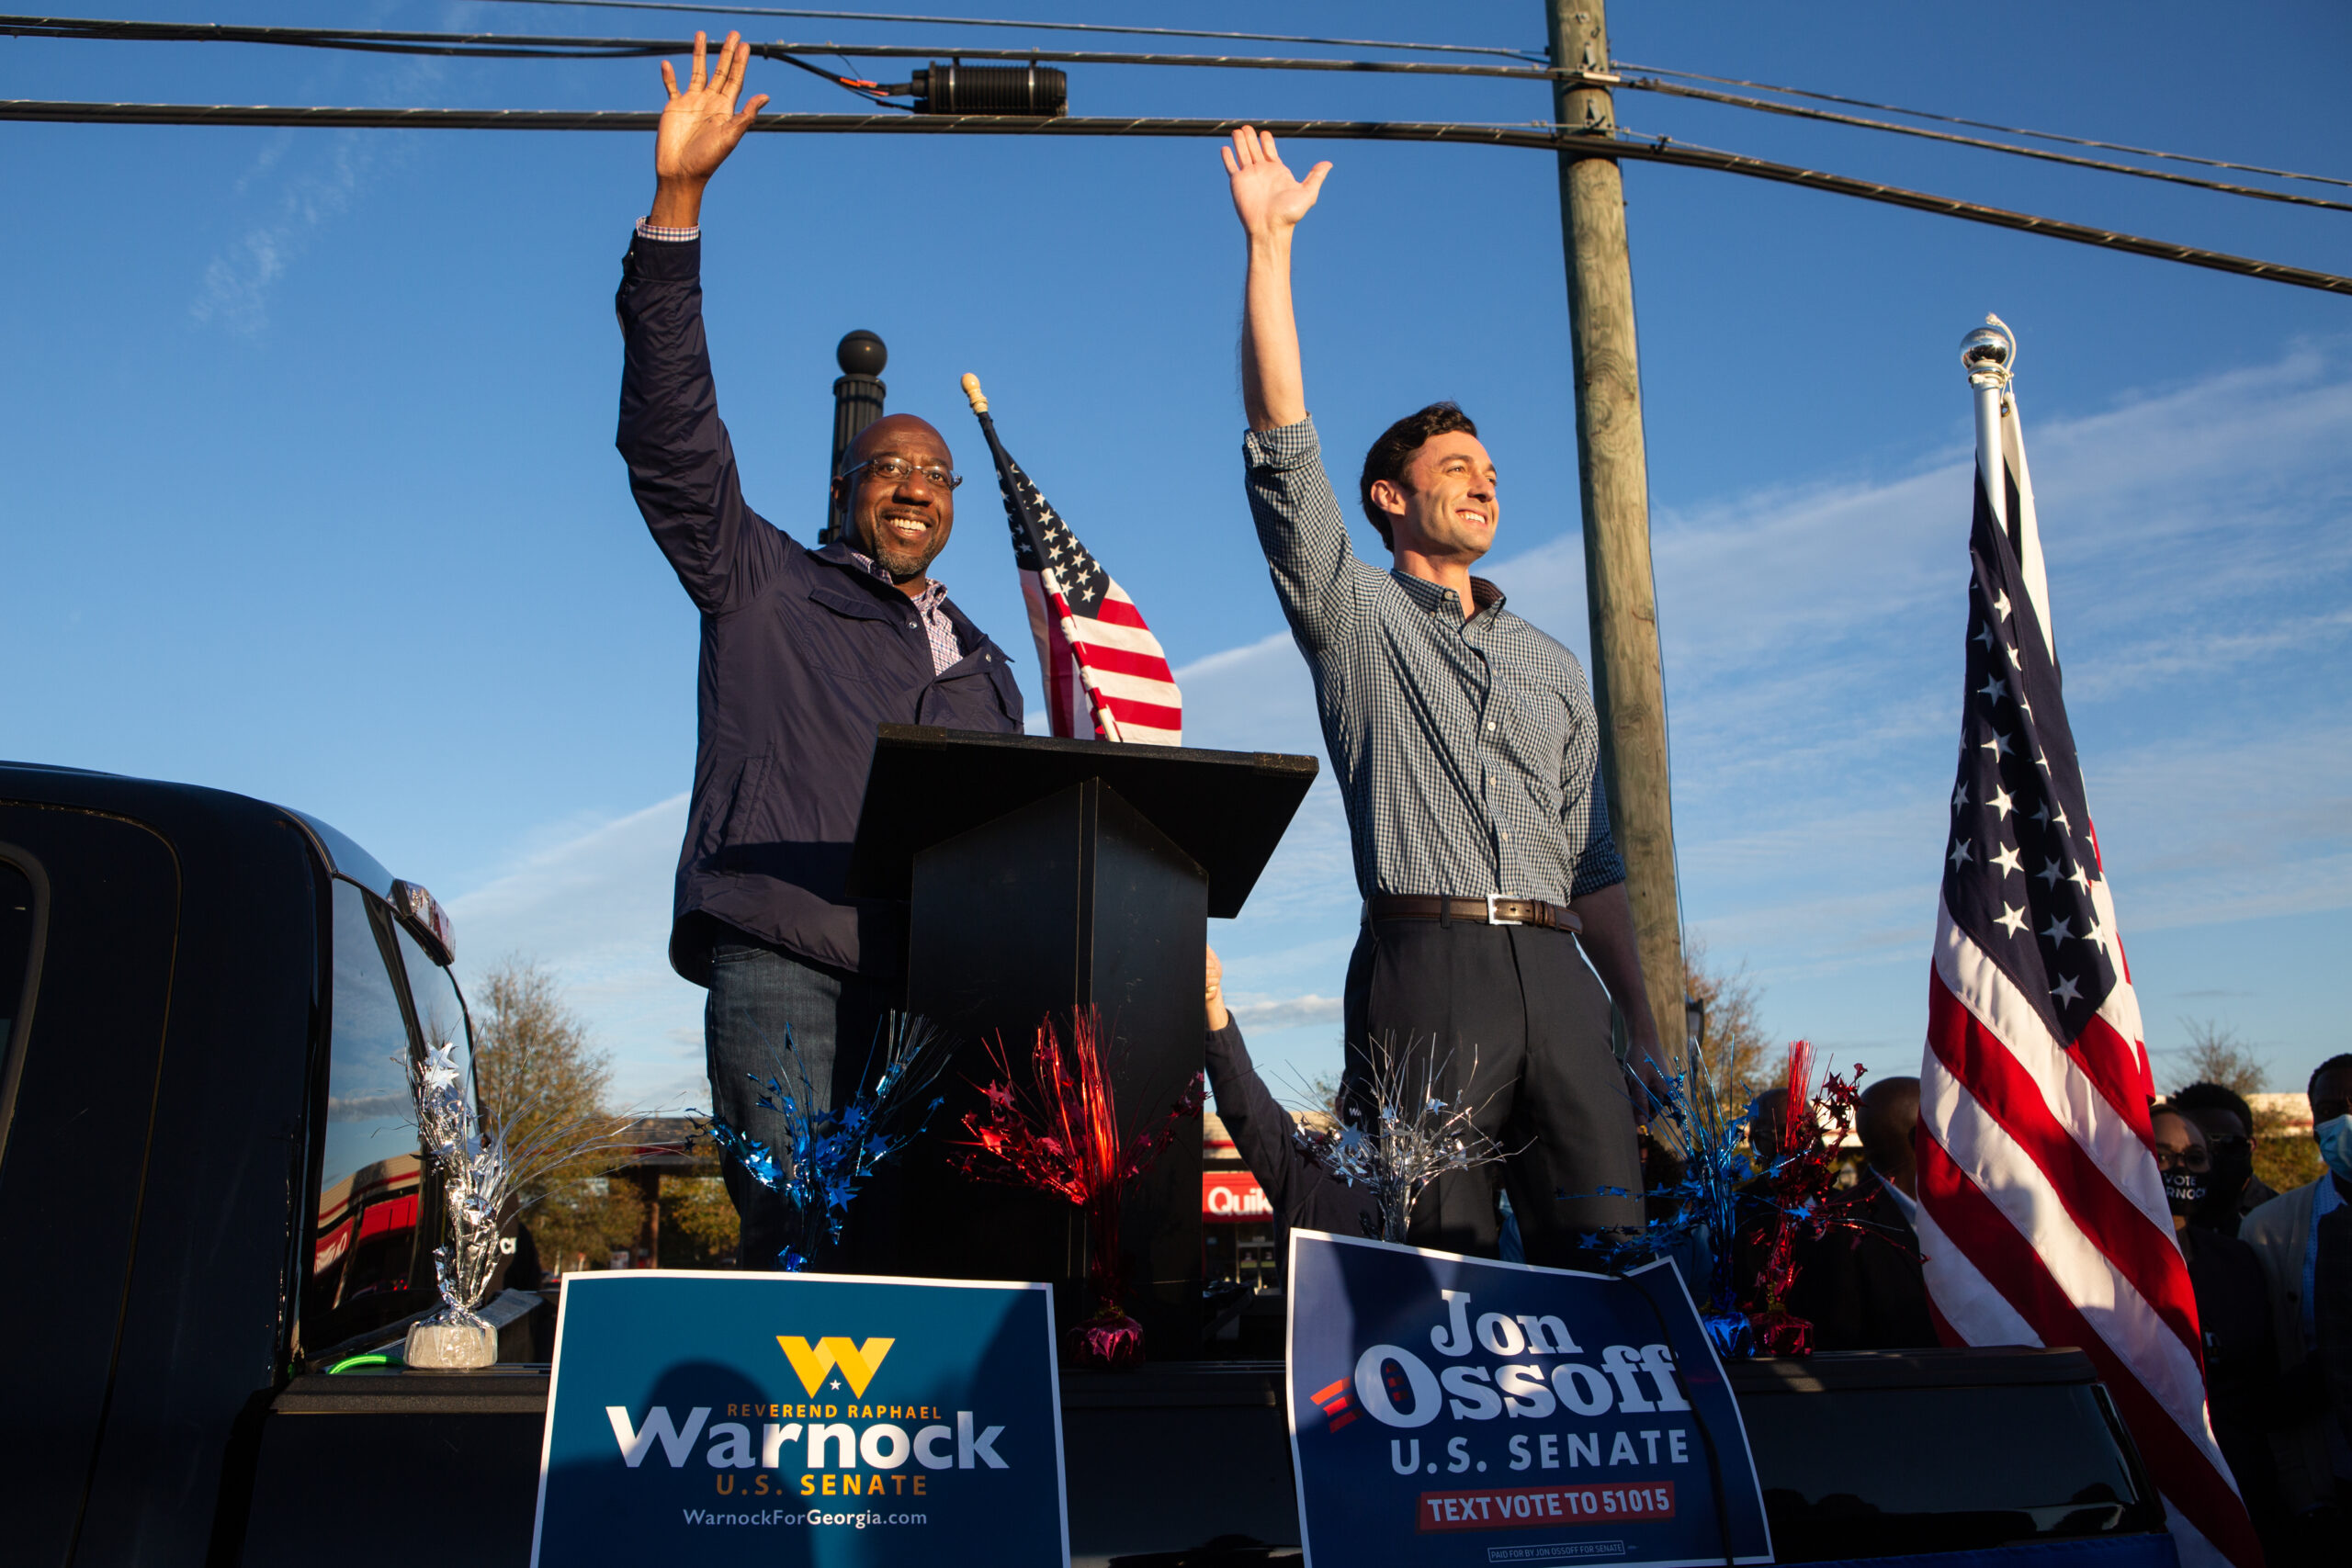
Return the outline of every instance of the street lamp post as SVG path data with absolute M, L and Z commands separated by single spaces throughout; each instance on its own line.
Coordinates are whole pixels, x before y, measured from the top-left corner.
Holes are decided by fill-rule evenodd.
M 835 401 L 831 457 L 828 470 L 829 489 L 827 521 L 818 539 L 820 547 L 839 536 L 847 522 L 844 508 L 830 497 L 830 478 L 839 474 L 851 443 L 883 414 L 888 388 L 879 377 L 887 363 L 887 346 L 877 334 L 862 329 L 848 333 L 837 345 L 836 359 L 842 375 L 832 384 Z

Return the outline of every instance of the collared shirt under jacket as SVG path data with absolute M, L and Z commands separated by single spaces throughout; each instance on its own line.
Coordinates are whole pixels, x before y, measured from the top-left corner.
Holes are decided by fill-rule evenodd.
M 1353 554 L 1311 420 L 1245 436 L 1248 491 L 1257 528 L 1284 613 L 1315 678 L 1323 732 L 1348 815 L 1360 893 L 1530 897 L 1562 904 L 1625 879 L 1609 828 L 1595 711 L 1579 663 L 1563 646 L 1507 609 L 1495 585 L 1474 578 L 1475 612 L 1465 619 L 1455 592 L 1400 570 L 1375 569 Z
M 616 305 L 627 345 L 616 442 L 647 526 L 701 614 L 697 745 L 691 809 L 677 873 L 670 959 L 683 976 L 706 981 L 709 919 L 835 967 L 888 976 L 900 966 L 902 907 L 847 899 L 842 888 L 878 724 L 893 722 L 1018 733 L 1024 705 L 1003 652 L 949 602 L 941 606 L 953 623 L 962 657 L 939 671 L 921 617 L 903 593 L 863 570 L 842 542 L 811 553 L 744 503 L 729 434 L 718 414 L 701 310 L 698 240 L 669 242 L 639 236 L 629 248 Z

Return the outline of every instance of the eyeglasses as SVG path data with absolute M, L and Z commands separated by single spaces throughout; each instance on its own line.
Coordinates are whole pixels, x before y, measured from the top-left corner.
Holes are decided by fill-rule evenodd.
M 2161 1170 L 2177 1167 L 2195 1171 L 2210 1169 L 2210 1158 L 2206 1151 L 2194 1147 L 2177 1152 L 2158 1146 L 2154 1151 L 2155 1161 Z
M 927 484 L 951 491 L 964 482 L 964 476 L 940 467 L 919 467 L 901 458 L 885 457 L 869 460 L 842 470 L 843 478 L 869 469 L 873 477 L 893 486 L 919 475 Z

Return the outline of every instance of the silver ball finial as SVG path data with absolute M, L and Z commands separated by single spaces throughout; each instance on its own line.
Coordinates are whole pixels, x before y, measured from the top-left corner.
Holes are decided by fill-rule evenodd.
M 1962 360 L 1973 385 L 2007 387 L 2012 374 L 2018 352 L 2017 335 L 1996 315 L 1987 314 L 1986 324 L 1965 334 L 1960 346 Z

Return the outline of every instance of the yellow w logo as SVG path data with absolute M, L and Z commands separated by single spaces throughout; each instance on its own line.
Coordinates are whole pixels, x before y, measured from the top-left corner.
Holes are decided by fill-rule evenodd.
M 849 1381 L 854 1395 L 861 1398 L 896 1341 L 890 1337 L 868 1337 L 861 1347 L 844 1336 L 820 1338 L 813 1347 L 806 1337 L 780 1336 L 776 1338 L 808 1395 L 813 1397 L 831 1371 L 837 1367 Z

